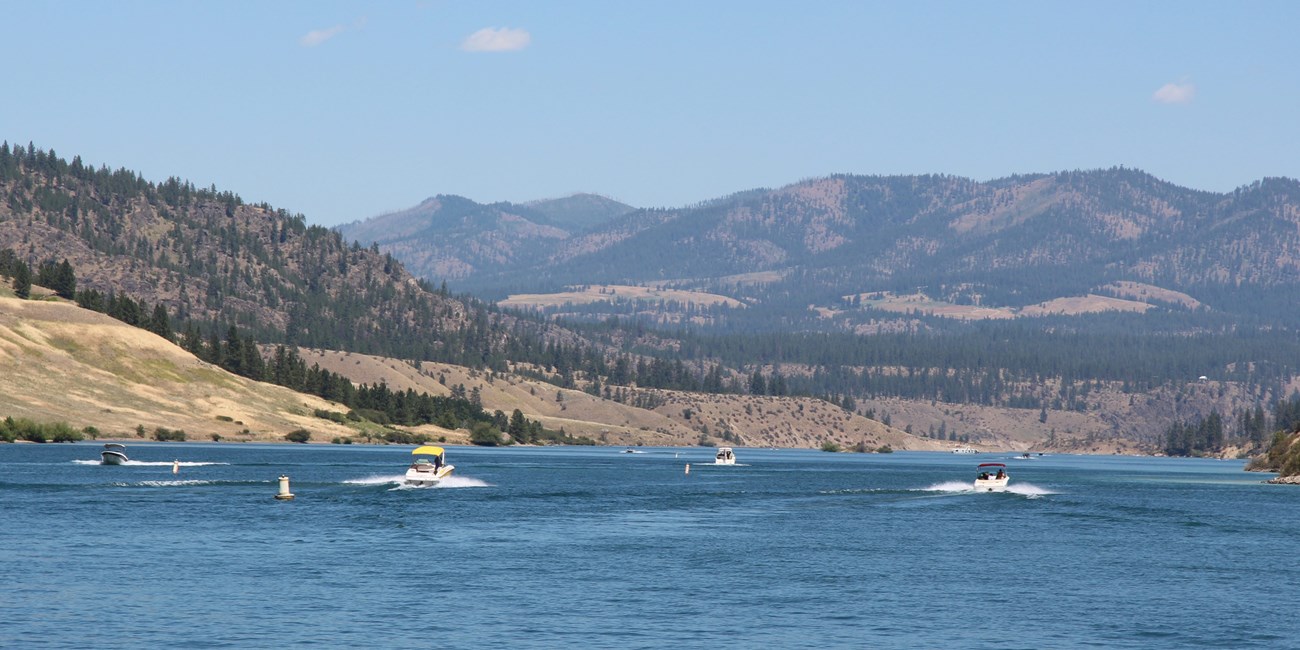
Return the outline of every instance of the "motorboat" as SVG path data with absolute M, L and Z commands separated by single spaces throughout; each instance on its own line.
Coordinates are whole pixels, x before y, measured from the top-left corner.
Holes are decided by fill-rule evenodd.
M 125 452 L 125 445 L 118 443 L 106 443 L 101 453 L 101 464 L 106 465 L 121 465 L 125 464 L 128 458 Z
M 412 455 L 416 457 L 406 472 L 404 479 L 405 484 L 416 486 L 432 486 L 451 475 L 455 467 L 445 462 L 445 450 L 441 447 L 425 445 L 412 450 Z
M 974 482 L 974 490 L 982 492 L 1004 491 L 1007 487 L 1009 475 L 1006 471 L 1006 465 L 1002 463 L 982 463 L 978 465 L 978 474 Z
M 951 453 L 956 454 L 979 454 L 978 450 L 971 447 L 960 447 L 952 449 Z
M 714 465 L 733 465 L 737 462 L 731 447 L 721 447 L 717 449 Z

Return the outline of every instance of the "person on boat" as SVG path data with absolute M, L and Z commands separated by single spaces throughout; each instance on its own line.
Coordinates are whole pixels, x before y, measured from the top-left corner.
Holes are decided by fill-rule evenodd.
M 987 471 L 980 473 L 979 478 L 981 480 L 986 480 L 990 477 Z
M 996 479 L 1001 479 L 1005 477 L 1005 475 L 1004 470 L 999 469 L 996 476 Z

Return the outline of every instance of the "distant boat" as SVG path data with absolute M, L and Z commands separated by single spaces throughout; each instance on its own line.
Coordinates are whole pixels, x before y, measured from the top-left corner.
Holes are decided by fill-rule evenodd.
M 101 464 L 108 465 L 123 465 L 128 459 L 125 450 L 125 445 L 118 443 L 106 443 L 101 453 Z
M 983 463 L 978 465 L 979 473 L 974 482 L 974 490 L 979 491 L 1004 491 L 1009 481 L 1009 475 L 1006 471 L 1006 465 L 1001 463 Z
M 420 486 L 431 486 L 436 485 L 445 478 L 451 475 L 455 466 L 445 463 L 445 451 L 442 447 L 430 446 L 421 446 L 412 451 L 412 455 L 417 457 L 407 470 L 404 480 L 407 485 Z
M 645 453 L 645 452 L 629 448 L 624 450 L 622 453 L 631 454 Z
M 958 454 L 979 454 L 978 450 L 971 447 L 959 447 L 952 450 L 951 453 Z
M 717 449 L 714 465 L 733 465 L 737 462 L 731 447 L 722 447 Z

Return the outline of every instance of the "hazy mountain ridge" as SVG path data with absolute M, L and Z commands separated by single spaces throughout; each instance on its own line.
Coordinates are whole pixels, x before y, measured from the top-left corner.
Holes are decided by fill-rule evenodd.
M 349 241 L 379 244 L 380 248 L 400 258 L 413 272 L 426 278 L 457 279 L 490 272 L 533 258 L 585 228 L 606 222 L 630 211 L 631 207 L 598 195 L 578 194 L 558 199 L 536 201 L 521 205 L 507 203 L 479 204 L 460 196 L 440 195 L 427 199 L 413 208 L 339 226 L 337 230 Z
M 717 291 L 726 285 L 718 277 L 778 271 L 784 279 L 733 297 L 777 303 L 785 293 L 831 304 L 840 296 L 869 291 L 912 291 L 925 287 L 935 298 L 1016 307 L 1092 292 L 1115 282 L 1137 282 L 1188 295 L 1213 309 L 1238 313 L 1253 300 L 1279 288 L 1300 287 L 1300 182 L 1282 178 L 1266 179 L 1223 194 L 1183 188 L 1133 169 L 1116 169 L 1017 176 L 986 182 L 947 176 L 836 176 L 809 180 L 773 190 L 751 190 L 686 208 L 634 210 L 583 232 L 552 232 L 541 246 L 500 229 L 440 243 L 392 235 L 379 243 L 400 258 L 455 248 L 466 250 L 510 248 L 511 253 L 458 268 L 457 284 L 496 297 L 518 292 L 539 293 L 575 284 L 682 282 L 682 286 Z

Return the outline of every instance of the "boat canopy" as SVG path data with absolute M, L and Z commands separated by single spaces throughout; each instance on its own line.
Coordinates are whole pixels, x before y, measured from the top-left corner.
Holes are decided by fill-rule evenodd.
M 1006 467 L 1006 465 L 1002 463 L 982 463 L 977 466 L 980 467 Z
M 107 449 L 125 449 L 125 445 L 118 443 L 107 443 L 103 446 Z
M 436 455 L 441 456 L 444 452 L 443 448 L 435 446 L 422 446 L 412 450 L 412 455 Z

